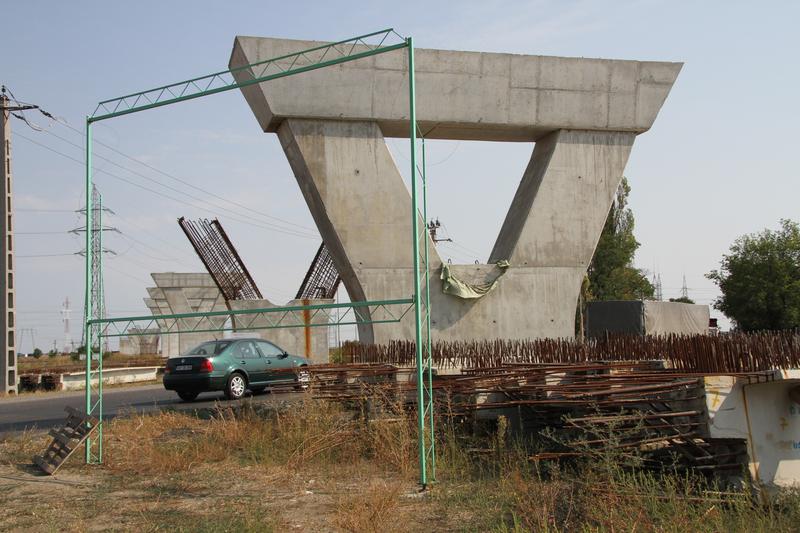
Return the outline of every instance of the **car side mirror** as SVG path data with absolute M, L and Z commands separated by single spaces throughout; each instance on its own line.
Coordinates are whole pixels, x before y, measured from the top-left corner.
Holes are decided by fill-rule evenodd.
M 281 359 L 288 357 L 289 353 L 285 351 L 280 355 Z

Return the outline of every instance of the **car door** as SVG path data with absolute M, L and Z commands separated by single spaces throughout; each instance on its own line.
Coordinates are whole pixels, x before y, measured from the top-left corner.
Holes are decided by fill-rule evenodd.
M 287 365 L 285 363 L 289 359 L 284 357 L 284 350 L 269 342 L 265 341 L 256 341 L 260 351 L 266 364 L 266 379 L 272 381 L 289 379 L 289 374 L 274 371 L 285 369 Z
M 247 372 L 249 381 L 251 384 L 265 381 L 266 377 L 266 371 L 264 362 L 253 340 L 241 340 L 236 343 L 232 350 L 231 355 L 233 362 Z

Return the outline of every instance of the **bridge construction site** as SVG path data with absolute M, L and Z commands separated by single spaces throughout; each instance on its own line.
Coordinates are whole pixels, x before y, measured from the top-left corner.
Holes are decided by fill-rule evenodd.
M 290 357 L 309 362 L 271 371 L 286 378 L 267 388 L 241 370 L 242 391 L 225 405 L 196 407 L 204 415 L 187 422 L 191 402 L 161 416 L 173 433 L 164 432 L 172 444 L 212 438 L 195 424 L 207 423 L 233 434 L 260 412 L 257 394 L 269 390 L 276 405 L 257 422 L 287 429 L 300 411 L 317 412 L 303 427 L 348 422 L 325 437 L 302 438 L 286 460 L 294 469 L 367 436 L 385 438 L 365 455 L 387 469 L 393 460 L 380 454 L 410 434 L 401 452 L 413 458 L 414 485 L 427 495 L 457 470 L 453 443 L 462 442 L 483 473 L 505 464 L 500 456 L 518 443 L 515 458 L 539 472 L 611 454 L 630 471 L 695 476 L 715 488 L 701 493 L 722 501 L 746 487 L 763 496 L 800 483 L 800 335 L 796 331 L 717 334 L 709 329 L 709 306 L 672 302 L 638 302 L 617 312 L 605 307 L 591 334 L 576 337 L 576 308 L 587 271 L 636 140 L 651 129 L 681 71 L 683 63 L 562 57 L 417 48 L 412 38 L 387 29 L 336 42 L 236 36 L 227 69 L 100 102 L 86 120 L 85 131 L 85 355 L 81 409 L 68 406 L 68 425 L 48 433 L 49 448 L 35 460 L 46 473 L 58 475 L 66 461 L 133 471 L 120 446 L 145 447 L 118 412 L 106 411 L 104 347 L 109 341 L 131 358 L 156 354 L 192 372 L 194 349 L 204 343 L 241 340 L 278 347 L 277 360 Z M 284 304 L 267 299 L 223 220 L 173 215 L 205 271 L 152 271 L 152 286 L 141 286 L 141 296 L 150 314 L 118 316 L 107 313 L 103 285 L 103 227 L 93 180 L 93 127 L 125 116 L 226 92 L 239 91 L 262 135 L 276 136 L 322 240 L 293 298 Z M 531 154 L 486 263 L 453 264 L 441 256 L 429 214 L 425 141 L 438 139 L 533 144 Z M 387 145 L 387 138 L 407 140 L 410 156 L 402 173 Z M 6 392 L 17 392 L 16 356 L 3 369 Z M 332 346 L 331 330 L 348 327 L 355 338 Z M 243 438 L 217 447 L 256 455 Z M 157 431 L 141 418 L 141 435 Z M 237 403 L 249 385 L 253 399 Z M 31 389 L 44 378 L 20 380 Z M 277 436 L 261 435 L 276 447 Z M 629 330 L 612 329 L 615 319 Z

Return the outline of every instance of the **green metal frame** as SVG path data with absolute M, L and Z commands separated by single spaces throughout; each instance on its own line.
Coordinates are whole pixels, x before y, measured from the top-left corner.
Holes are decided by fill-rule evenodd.
M 434 415 L 432 385 L 432 363 L 430 345 L 430 303 L 427 230 L 425 224 L 419 225 L 419 214 L 427 221 L 427 199 L 424 166 L 424 137 L 422 141 L 423 171 L 417 168 L 417 129 L 413 38 L 403 37 L 390 28 L 232 69 L 211 74 L 100 102 L 92 114 L 86 117 L 86 242 L 85 293 L 87 304 L 87 320 L 85 324 L 86 350 L 86 411 L 100 419 L 100 426 L 94 437 L 86 440 L 86 463 L 102 462 L 102 354 L 98 354 L 97 365 L 93 366 L 93 330 L 99 325 L 100 332 L 96 334 L 98 345 L 101 338 L 136 334 L 137 324 L 157 324 L 166 328 L 166 333 L 225 331 L 231 327 L 198 328 L 201 323 L 211 323 L 211 317 L 238 317 L 236 330 L 315 326 L 305 321 L 296 324 L 290 320 L 300 311 L 312 311 L 314 315 L 322 313 L 329 317 L 332 309 L 350 308 L 334 324 L 357 324 L 398 322 L 413 308 L 415 322 L 420 482 L 423 488 L 435 479 Z M 93 319 L 91 299 L 92 281 L 91 271 L 92 257 L 92 125 L 96 122 L 294 75 L 401 49 L 407 49 L 409 77 L 409 104 L 412 216 L 412 246 L 414 277 L 414 296 L 410 299 L 359 302 L 202 313 Z M 386 313 L 389 318 L 378 320 L 367 319 L 370 308 Z M 418 190 L 418 174 L 422 179 L 422 210 L 420 206 Z M 267 326 L 252 326 L 258 321 L 267 321 Z M 390 312 L 389 307 L 399 309 L 396 313 Z M 96 378 L 98 383 L 97 389 L 92 386 Z
M 99 336 L 105 338 L 149 335 L 148 330 L 158 326 L 160 334 L 195 333 L 293 328 L 320 327 L 367 324 L 398 323 L 414 308 L 414 300 L 410 298 L 379 301 L 363 301 L 348 303 L 318 304 L 209 312 L 198 312 L 163 315 L 156 315 L 99 319 L 92 320 L 91 324 L 100 326 Z M 215 319 L 231 319 L 231 325 L 215 325 Z M 344 313 L 332 314 L 333 310 L 347 309 Z M 380 314 L 387 318 L 375 319 L 368 318 Z

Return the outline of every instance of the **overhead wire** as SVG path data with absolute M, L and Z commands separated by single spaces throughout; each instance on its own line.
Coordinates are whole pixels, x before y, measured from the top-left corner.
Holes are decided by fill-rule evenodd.
M 100 154 L 93 154 L 94 157 L 157 185 L 212 207 L 213 208 L 228 213 L 227 216 L 232 218 L 231 214 L 236 217 L 243 217 L 251 220 L 255 222 L 254 224 L 265 229 L 269 229 L 296 236 L 318 239 L 318 236 L 309 234 L 302 230 L 298 229 L 288 228 L 272 223 L 260 220 L 243 213 L 235 213 L 229 209 L 218 205 L 152 178 L 144 174 L 121 165 L 115 161 Z M 74 147 L 83 150 L 83 146 L 73 142 L 51 131 L 45 131 L 45 132 Z M 102 172 L 116 177 L 125 181 L 125 179 L 110 173 L 103 169 L 96 169 L 95 172 Z M 186 202 L 181 200 L 176 200 L 188 205 L 192 205 Z M 216 211 L 205 209 L 207 211 L 216 214 Z M 239 222 L 247 223 L 244 220 Z M 199 206 L 191 206 L 196 208 Z
M 216 216 L 216 212 L 209 209 L 194 205 L 175 197 L 150 188 L 122 177 L 103 169 L 97 169 L 94 173 L 102 173 L 113 178 L 157 195 L 162 198 L 166 198 L 193 208 L 203 210 Z M 283 230 L 261 224 L 238 219 L 232 216 L 228 215 L 229 219 L 245 224 L 298 237 L 313 239 L 319 239 L 319 237 L 288 230 Z M 16 135 L 21 138 L 83 166 L 84 162 L 60 151 L 21 134 L 17 133 Z
M 137 163 L 151 170 L 171 179 L 205 194 L 213 197 L 242 209 L 249 211 L 259 216 L 278 221 L 308 231 L 314 232 L 316 230 L 288 220 L 261 212 L 212 192 L 205 189 L 145 162 L 131 156 L 95 138 L 94 142 L 103 147 L 129 160 Z M 83 132 L 63 120 L 57 122 L 83 137 Z

